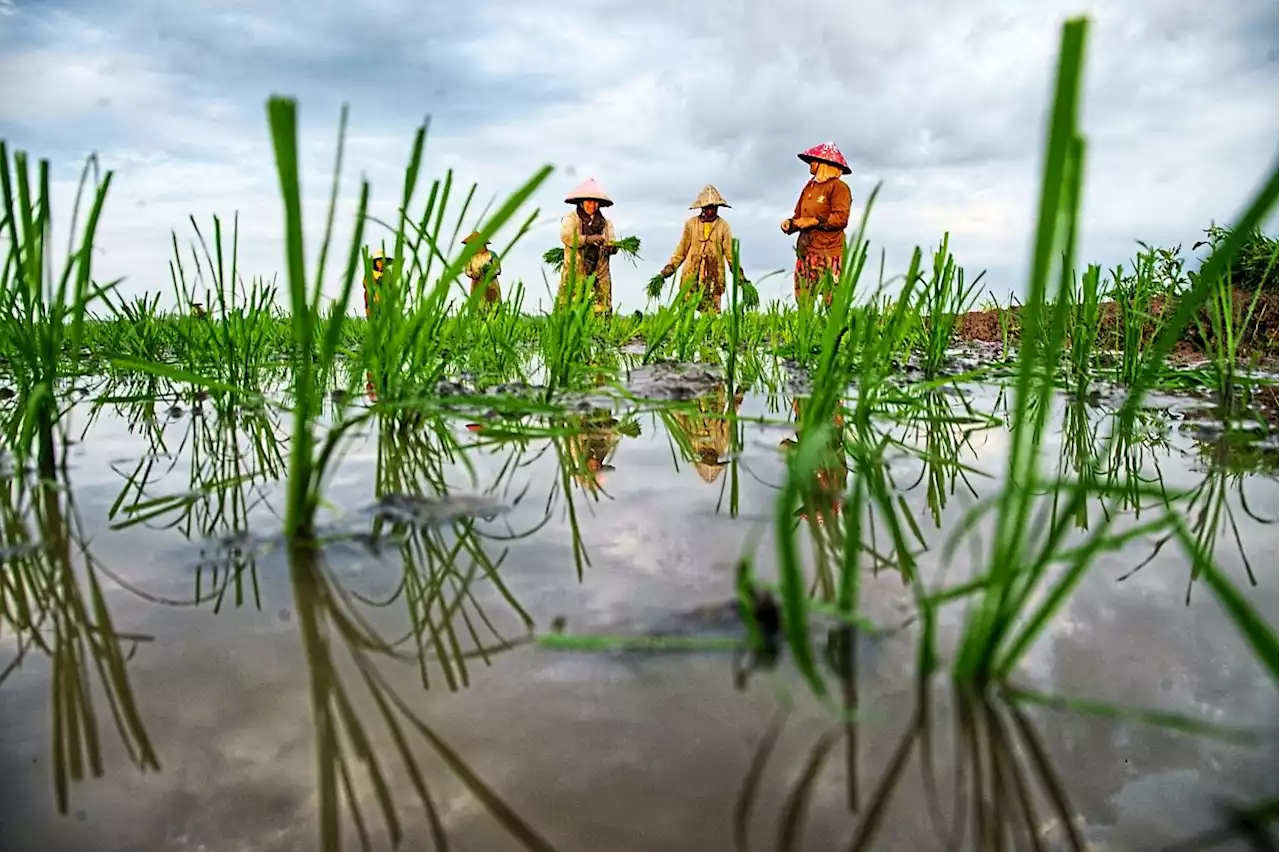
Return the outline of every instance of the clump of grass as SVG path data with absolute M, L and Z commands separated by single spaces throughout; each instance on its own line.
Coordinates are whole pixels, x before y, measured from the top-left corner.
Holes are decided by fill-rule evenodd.
M 651 300 L 660 298 L 662 291 L 666 284 L 666 279 L 660 274 L 655 274 L 648 282 L 646 286 L 646 295 Z
M 72 212 L 67 256 L 60 274 L 54 279 L 52 236 L 52 202 L 49 161 L 40 160 L 34 188 L 27 155 L 19 150 L 10 161 L 7 144 L 0 140 L 0 230 L 10 243 L 0 274 L 0 355 L 6 360 L 16 380 L 18 403 L 4 428 L 8 444 L 20 458 L 35 458 L 42 477 L 52 480 L 58 461 L 55 435 L 63 415 L 59 398 L 64 381 L 78 377 L 88 305 L 112 290 L 118 281 L 100 287 L 91 277 L 94 240 L 112 178 L 109 171 L 99 181 L 96 156 L 88 159 L 82 172 Z M 83 234 L 77 235 L 80 204 L 91 174 L 95 176 L 91 205 Z
M 1126 274 L 1120 266 L 1111 275 L 1111 296 L 1116 308 L 1115 347 L 1120 350 L 1120 380 L 1131 387 L 1146 362 L 1146 355 L 1150 346 L 1168 321 L 1170 313 L 1169 292 L 1158 264 L 1160 258 L 1156 251 L 1144 246 L 1132 262 L 1132 271 Z
M 923 366 L 926 378 L 931 379 L 937 376 L 943 365 L 954 333 L 957 319 L 969 310 L 985 272 L 966 285 L 964 269 L 959 267 L 949 250 L 949 233 L 946 233 L 934 256 L 931 278 L 922 286 L 918 308 L 924 325 L 925 333 Z
M 1069 336 L 1070 344 L 1069 372 L 1076 397 L 1081 397 L 1088 389 L 1094 361 L 1094 350 L 1100 330 L 1102 314 L 1099 298 L 1100 292 L 1101 267 L 1091 264 L 1080 279 L 1079 288 L 1072 286 L 1064 296 L 1071 299 Z
M 1280 284 L 1275 257 L 1280 248 L 1280 242 L 1263 231 L 1261 227 L 1254 227 L 1246 234 L 1238 252 L 1232 259 L 1226 274 L 1235 288 L 1247 291 L 1264 290 L 1275 294 Z M 1215 250 L 1223 241 L 1233 235 L 1233 229 L 1212 223 L 1205 231 L 1206 239 L 1193 244 L 1192 251 L 1206 245 Z

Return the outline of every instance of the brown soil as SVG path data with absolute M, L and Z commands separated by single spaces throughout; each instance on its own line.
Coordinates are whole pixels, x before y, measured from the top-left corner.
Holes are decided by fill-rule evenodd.
M 1280 297 L 1275 293 L 1264 293 L 1259 297 L 1248 326 L 1238 335 L 1244 355 L 1260 353 L 1266 363 L 1275 363 L 1280 332 Z M 1021 308 L 1015 307 L 1011 309 L 975 311 L 959 316 L 955 337 L 959 341 L 1002 342 L 1001 320 L 1003 314 L 1011 343 L 1016 343 L 1020 336 Z M 1212 339 L 1205 339 L 1193 321 L 1183 332 L 1172 356 L 1176 361 L 1195 361 L 1214 349 Z M 1101 306 L 1099 345 L 1105 348 L 1115 343 L 1119 331 L 1120 315 L 1116 302 L 1105 302 Z M 1238 326 L 1253 297 L 1253 293 L 1237 290 L 1233 294 L 1234 312 Z M 1158 317 L 1175 307 L 1166 297 L 1158 297 L 1152 301 L 1149 312 Z M 1156 325 L 1152 319 L 1143 329 L 1143 340 L 1150 340 Z M 1201 322 L 1208 332 L 1209 326 L 1207 309 L 1201 308 Z

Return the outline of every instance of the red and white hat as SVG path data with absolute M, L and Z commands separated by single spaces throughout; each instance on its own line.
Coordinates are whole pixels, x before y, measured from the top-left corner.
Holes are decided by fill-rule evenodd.
M 797 155 L 799 159 L 807 163 L 817 161 L 836 166 L 846 175 L 851 173 L 851 169 L 848 165 L 845 158 L 833 142 L 828 141 L 815 146 Z
M 614 202 L 594 178 L 589 178 L 566 196 L 565 203 L 574 204 L 584 200 L 596 200 L 603 207 L 611 206 Z

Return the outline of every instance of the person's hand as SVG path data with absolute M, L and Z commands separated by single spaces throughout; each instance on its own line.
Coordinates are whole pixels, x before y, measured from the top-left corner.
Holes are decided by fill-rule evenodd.
M 780 227 L 783 233 L 790 233 L 793 223 L 792 218 L 788 218 L 781 221 Z
M 594 234 L 592 235 L 588 235 L 582 238 L 582 244 L 587 245 L 602 245 L 605 241 L 604 236 L 599 234 Z
M 792 221 L 793 226 L 800 229 L 805 229 L 814 227 L 818 225 L 818 219 L 811 217 L 794 218 Z
M 665 279 L 670 277 L 674 274 L 675 270 L 672 265 L 668 264 L 669 265 L 664 266 L 660 272 L 661 277 Z

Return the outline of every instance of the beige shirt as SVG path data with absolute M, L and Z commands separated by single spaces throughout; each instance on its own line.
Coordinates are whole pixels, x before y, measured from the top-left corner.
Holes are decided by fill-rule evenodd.
M 726 264 L 731 265 L 733 260 L 731 228 L 726 220 L 719 216 L 711 222 L 706 222 L 698 215 L 686 220 L 679 244 L 667 264 L 674 268 L 684 265 L 678 279 L 681 283 L 694 281 L 717 293 L 723 293 L 726 279 Z
M 493 278 L 496 279 L 500 273 L 500 266 L 496 254 L 489 249 L 485 248 L 476 253 L 465 265 L 465 273 L 472 281 L 484 278 L 488 270 L 489 265 L 492 264 Z

